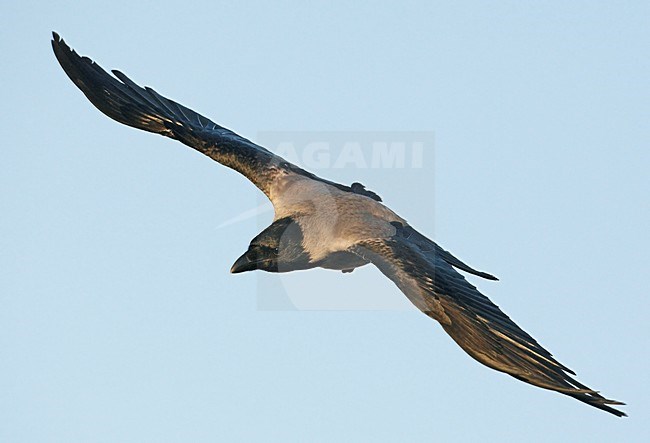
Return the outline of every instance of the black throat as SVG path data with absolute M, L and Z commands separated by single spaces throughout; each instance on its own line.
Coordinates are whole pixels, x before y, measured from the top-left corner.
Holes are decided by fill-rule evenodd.
M 273 261 L 272 265 L 263 270 L 280 273 L 312 268 L 316 265 L 312 263 L 310 255 L 306 252 L 303 246 L 303 240 L 304 238 L 302 230 L 298 223 L 291 217 L 285 217 L 275 221 L 252 241 L 253 244 L 258 243 L 272 245 L 277 255 Z

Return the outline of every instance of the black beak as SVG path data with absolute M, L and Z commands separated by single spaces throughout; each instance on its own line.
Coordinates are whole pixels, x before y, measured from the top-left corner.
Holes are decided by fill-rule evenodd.
M 258 262 L 255 260 L 251 260 L 249 257 L 250 252 L 248 251 L 240 257 L 236 261 L 232 266 L 230 272 L 234 274 L 243 272 L 250 271 L 257 269 Z

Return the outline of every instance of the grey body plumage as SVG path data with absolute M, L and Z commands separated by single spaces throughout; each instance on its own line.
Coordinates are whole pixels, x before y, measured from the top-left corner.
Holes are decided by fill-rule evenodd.
M 495 281 L 492 275 L 473 269 L 408 225 L 406 221 L 382 204 L 379 196 L 358 183 L 348 186 L 326 180 L 306 171 L 197 113 L 159 94 L 152 89 L 140 87 L 119 71 L 113 71 L 114 77 L 88 58 L 79 56 L 55 32 L 52 44 L 57 59 L 68 76 L 100 111 L 120 123 L 175 139 L 244 175 L 272 201 L 275 211 L 274 222 L 252 240 L 248 249 L 234 264 L 231 271 L 237 273 L 258 269 L 270 272 L 287 272 L 318 267 L 350 272 L 357 267 L 372 263 L 394 282 L 416 307 L 440 323 L 446 332 L 472 357 L 485 365 L 536 386 L 562 393 L 618 416 L 626 415 L 611 406 L 623 403 L 607 399 L 574 379 L 573 372 L 562 364 L 465 279 L 456 268 Z

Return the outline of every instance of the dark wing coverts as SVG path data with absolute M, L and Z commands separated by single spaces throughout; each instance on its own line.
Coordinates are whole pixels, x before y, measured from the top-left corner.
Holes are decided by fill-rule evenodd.
M 358 183 L 348 186 L 324 180 L 290 163 L 278 156 L 182 105 L 164 97 L 149 87 L 141 88 L 118 70 L 113 70 L 114 78 L 89 58 L 80 56 L 65 43 L 58 34 L 53 33 L 52 46 L 58 61 L 68 76 L 95 106 L 102 112 L 111 118 L 128 126 L 163 135 L 179 141 L 244 175 L 268 196 L 271 184 L 280 172 L 298 174 L 336 187 L 341 190 L 362 195 L 381 201 L 377 195 Z
M 422 251 L 418 244 L 413 242 L 407 229 L 398 229 L 397 234 L 391 238 L 362 241 L 352 251 L 374 264 L 401 289 L 416 307 L 440 323 L 446 332 L 472 357 L 485 365 L 536 386 L 566 394 L 590 405 L 619 416 L 625 416 L 623 412 L 608 406 L 624 404 L 603 397 L 570 376 L 576 374 L 554 359 L 552 355 L 517 325 L 493 303 L 457 272 L 443 255 L 430 254 Z

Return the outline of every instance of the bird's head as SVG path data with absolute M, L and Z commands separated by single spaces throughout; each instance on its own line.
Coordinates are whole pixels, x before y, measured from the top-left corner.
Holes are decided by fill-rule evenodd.
M 288 272 L 311 267 L 309 254 L 305 251 L 302 245 L 303 235 L 300 226 L 290 216 L 282 219 L 277 220 L 252 240 L 248 249 L 232 266 L 230 273 L 239 273 L 258 269 L 270 272 Z

